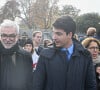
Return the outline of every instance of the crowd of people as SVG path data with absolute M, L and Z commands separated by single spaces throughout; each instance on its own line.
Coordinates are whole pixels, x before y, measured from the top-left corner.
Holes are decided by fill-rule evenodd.
M 77 34 L 76 33 L 76 24 L 74 20 L 69 16 L 63 16 L 61 17 L 56 19 L 56 20 L 52 25 L 53 28 L 52 33 L 52 40 L 46 39 L 42 40 L 43 35 L 41 31 L 34 31 L 32 35 L 32 38 L 28 38 L 24 40 L 24 42 L 20 41 L 19 38 L 19 28 L 18 24 L 11 20 L 4 20 L 0 25 L 0 90 L 100 90 L 100 41 L 96 36 L 96 28 L 94 27 L 90 27 L 87 29 L 86 36 L 80 39 L 79 39 Z M 43 41 L 43 45 L 41 47 L 41 41 Z

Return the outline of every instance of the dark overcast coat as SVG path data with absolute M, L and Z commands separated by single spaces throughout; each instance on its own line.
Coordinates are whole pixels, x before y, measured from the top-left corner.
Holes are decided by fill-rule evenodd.
M 32 87 L 33 83 L 32 82 L 33 78 L 31 77 L 33 77 L 32 66 L 32 61 L 31 54 L 30 54 L 27 52 L 21 49 L 20 49 L 16 44 L 13 48 L 9 49 L 8 50 L 3 48 L 1 44 L 0 49 L 0 90 L 33 90 Z M 14 61 L 15 59 L 15 63 Z
M 61 50 L 53 48 L 43 50 L 40 56 L 39 61 L 37 65 L 36 71 L 34 73 L 34 80 L 33 78 L 34 84 L 33 82 L 34 89 L 32 90 L 96 90 L 96 81 L 95 74 L 93 66 L 92 59 L 89 52 L 82 47 L 79 43 L 74 42 L 74 51 L 69 62 L 65 60 L 65 53 L 61 52 Z

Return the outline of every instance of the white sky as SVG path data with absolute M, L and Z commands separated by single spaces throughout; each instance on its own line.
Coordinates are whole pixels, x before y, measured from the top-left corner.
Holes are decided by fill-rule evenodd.
M 76 8 L 81 10 L 80 14 L 86 13 L 95 12 L 100 14 L 100 0 L 60 0 L 60 6 L 65 5 L 66 4 L 71 5 L 75 7 L 76 7 Z
M 59 2 L 59 6 L 61 6 L 67 4 L 71 5 L 75 7 L 76 7 L 76 8 L 81 10 L 80 14 L 92 12 L 95 12 L 100 14 L 100 0 L 59 0 L 60 4 Z M 0 6 L 4 4 L 6 0 L 0 0 Z
M 0 7 L 4 4 L 6 0 L 0 0 Z

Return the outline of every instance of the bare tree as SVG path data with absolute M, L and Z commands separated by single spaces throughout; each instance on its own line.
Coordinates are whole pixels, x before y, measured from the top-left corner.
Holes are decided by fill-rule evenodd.
M 20 8 L 21 12 L 21 16 L 18 17 L 22 19 L 22 20 L 29 29 L 32 29 L 34 26 L 34 22 L 32 21 L 31 14 L 31 10 L 30 12 L 31 8 L 31 7 L 35 0 L 19 0 Z
M 46 29 L 51 27 L 51 24 L 54 19 L 55 14 L 54 16 L 55 11 L 58 11 L 54 9 L 58 9 L 56 3 L 57 5 L 58 0 L 19 0 L 21 12 L 22 14 L 20 17 L 25 23 L 28 27 L 29 29 L 36 28 L 41 28 Z
M 16 17 L 20 16 L 20 11 L 18 7 L 19 7 L 19 3 L 14 0 L 9 0 L 11 1 L 7 1 L 4 6 L 1 7 L 0 12 L 0 21 L 1 23 L 4 19 L 8 19 L 15 20 Z
M 54 13 L 56 8 L 57 10 L 57 4 L 58 0 L 37 0 L 34 4 L 32 8 L 33 12 L 33 14 L 32 14 L 34 18 L 34 22 L 37 26 L 37 27 L 45 29 L 47 29 L 51 27 L 51 24 L 54 19 L 55 14 Z

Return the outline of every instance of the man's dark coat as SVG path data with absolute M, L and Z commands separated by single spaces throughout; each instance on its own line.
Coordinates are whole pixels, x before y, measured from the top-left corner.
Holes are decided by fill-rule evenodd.
M 83 48 L 81 44 L 75 41 L 74 44 L 74 51 L 72 55 L 70 60 L 68 61 L 66 61 L 66 57 L 65 53 L 60 50 L 61 49 L 56 48 L 52 48 L 43 50 L 40 56 L 39 61 L 37 65 L 36 71 L 34 73 L 34 80 L 33 78 L 34 84 L 33 82 L 34 89 L 32 90 L 96 90 L 96 83 L 95 74 L 93 66 L 92 59 L 90 54 L 87 50 Z

